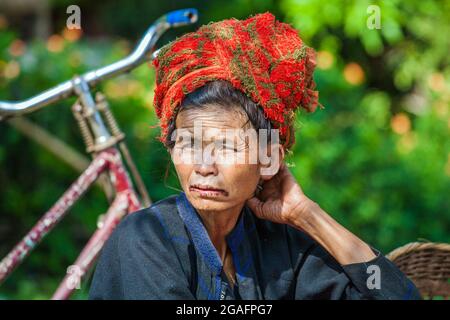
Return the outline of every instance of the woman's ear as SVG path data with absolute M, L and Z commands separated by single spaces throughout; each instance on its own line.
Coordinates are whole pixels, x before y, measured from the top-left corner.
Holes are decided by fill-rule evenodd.
M 270 160 L 268 164 L 264 164 L 260 163 L 260 168 L 261 174 L 260 178 L 264 181 L 268 181 L 279 172 L 282 162 L 284 161 L 285 153 L 284 147 L 280 144 L 272 144 L 268 151 L 268 157 Z

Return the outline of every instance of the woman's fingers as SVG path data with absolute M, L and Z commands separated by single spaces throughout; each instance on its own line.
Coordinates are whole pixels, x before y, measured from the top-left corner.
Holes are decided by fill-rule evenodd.
M 281 183 L 280 189 L 283 195 L 287 195 L 292 192 L 299 192 L 303 193 L 303 192 L 300 187 L 295 178 L 289 170 L 285 163 L 283 163 L 280 169 L 280 177 L 282 182 Z
M 278 223 L 286 223 L 283 218 L 280 202 L 277 200 L 271 200 L 264 202 L 255 197 L 247 200 L 247 205 L 258 218 L 267 220 L 272 221 Z
M 247 200 L 247 204 L 254 214 L 255 213 L 258 217 L 263 218 L 263 202 L 257 198 L 256 197 L 250 198 L 252 199 Z
M 295 178 L 289 170 L 285 163 L 283 162 L 278 173 L 269 180 L 263 183 L 263 188 L 259 194 L 247 200 L 247 204 L 257 217 L 272 220 L 278 222 L 283 222 L 284 218 L 283 218 L 290 210 L 291 206 L 297 203 L 304 195 L 302 190 Z

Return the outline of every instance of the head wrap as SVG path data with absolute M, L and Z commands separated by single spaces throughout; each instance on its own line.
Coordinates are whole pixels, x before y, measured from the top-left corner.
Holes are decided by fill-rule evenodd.
M 268 12 L 252 16 L 245 20 L 240 20 L 233 18 L 203 25 L 195 32 L 185 34 L 162 47 L 153 63 L 156 69 L 156 84 L 154 102 L 157 116 L 160 120 L 161 134 L 159 140 L 164 142 L 168 133 L 168 125 L 176 115 L 184 97 L 208 82 L 216 80 L 227 80 L 236 88 L 242 91 L 262 108 L 266 118 L 270 120 L 274 127 L 280 130 L 280 142 L 288 149 L 295 140 L 293 131 L 294 111 L 300 107 L 313 113 L 318 105 L 318 92 L 314 91 L 315 85 L 312 75 L 316 64 L 314 50 L 306 46 L 300 38 L 297 31 L 288 24 L 277 21 L 272 13 Z

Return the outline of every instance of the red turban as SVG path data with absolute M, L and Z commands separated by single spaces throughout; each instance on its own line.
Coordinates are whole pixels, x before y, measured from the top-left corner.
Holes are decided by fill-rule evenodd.
M 288 149 L 295 140 L 293 133 L 294 111 L 300 107 L 312 113 L 318 105 L 318 92 L 314 91 L 315 85 L 312 75 L 316 64 L 314 50 L 305 45 L 294 28 L 288 24 L 277 21 L 272 13 L 268 13 L 257 14 L 245 20 L 230 19 L 217 22 L 212 22 L 202 26 L 195 32 L 187 33 L 162 47 L 153 63 L 156 69 L 156 85 L 154 101 L 157 116 L 160 120 L 161 132 L 160 141 L 164 142 L 168 132 L 168 125 L 175 116 L 185 96 L 208 82 L 216 80 L 227 80 L 236 88 L 243 92 L 263 108 L 265 115 L 280 132 L 280 142 Z

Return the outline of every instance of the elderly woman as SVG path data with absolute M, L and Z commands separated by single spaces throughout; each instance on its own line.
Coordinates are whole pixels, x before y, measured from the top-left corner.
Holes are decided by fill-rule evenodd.
M 299 106 L 312 113 L 319 104 L 312 75 L 315 64 L 313 50 L 304 45 L 297 32 L 290 25 L 277 21 L 271 13 L 263 13 L 244 20 L 231 19 L 205 25 L 195 32 L 186 34 L 163 47 L 154 63 L 156 74 L 155 106 L 162 130 L 159 138 L 168 149 L 184 192 L 169 197 L 126 217 L 117 227 L 103 248 L 90 289 L 90 299 L 416 299 L 421 297 L 413 283 L 376 249 L 367 244 L 337 222 L 315 202 L 307 197 L 283 161 L 285 154 L 294 143 L 294 112 Z M 262 135 L 242 134 L 251 130 L 267 133 Z

